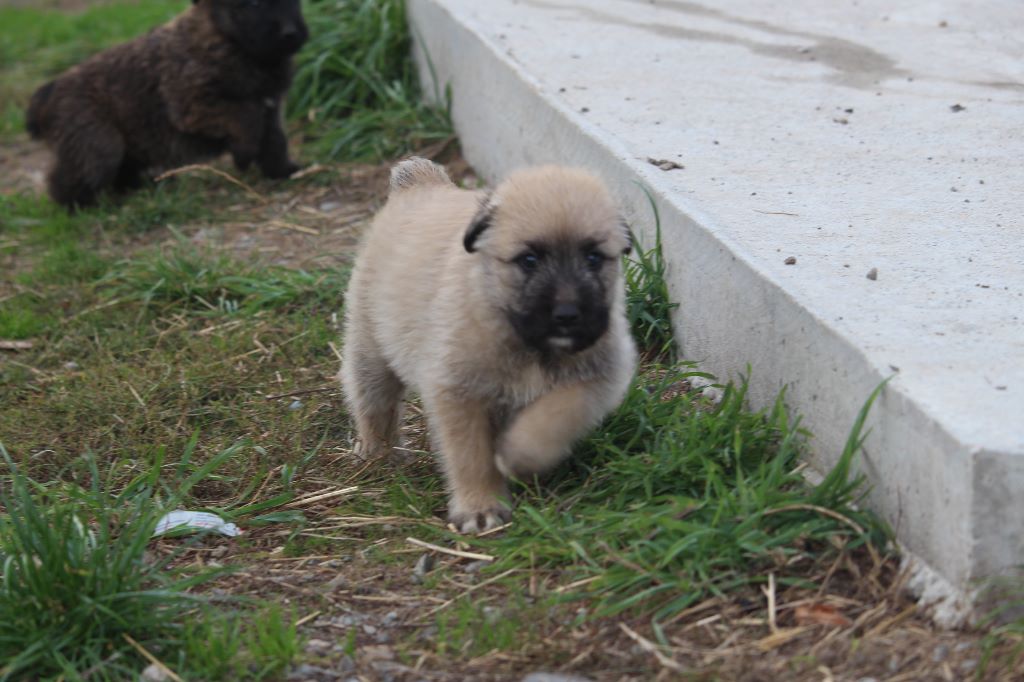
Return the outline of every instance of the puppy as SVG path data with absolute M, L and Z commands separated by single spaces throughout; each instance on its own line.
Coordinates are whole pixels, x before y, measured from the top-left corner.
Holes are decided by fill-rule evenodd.
M 572 444 L 619 404 L 634 374 L 637 354 L 624 313 L 624 284 L 619 257 L 630 250 L 630 238 L 604 185 L 583 170 L 545 167 L 518 171 L 488 195 L 456 188 L 440 166 L 414 157 L 392 169 L 389 199 L 373 222 L 355 265 L 346 298 L 344 348 L 341 378 L 347 402 L 356 422 L 360 451 L 366 458 L 385 454 L 398 443 L 401 401 L 407 387 L 420 394 L 435 447 L 439 450 L 449 491 L 449 518 L 461 532 L 472 533 L 495 527 L 511 517 L 506 497 L 506 477 L 526 477 L 550 469 L 569 454 Z
M 103 189 L 131 189 L 140 186 L 143 171 L 151 167 L 168 168 L 212 158 L 230 150 L 237 167 L 243 170 L 255 161 L 266 177 L 285 178 L 299 168 L 288 157 L 287 140 L 281 126 L 281 106 L 291 79 L 291 57 L 309 37 L 298 0 L 193 0 L 193 6 L 175 19 L 130 42 L 103 51 L 39 88 L 31 98 L 25 124 L 32 138 L 45 140 L 56 156 L 47 180 L 51 198 L 70 208 L 92 204 Z

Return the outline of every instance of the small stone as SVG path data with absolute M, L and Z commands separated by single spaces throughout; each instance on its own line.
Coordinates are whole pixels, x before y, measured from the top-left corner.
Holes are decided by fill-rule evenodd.
M 685 168 L 685 166 L 674 161 L 666 159 L 657 159 L 649 156 L 646 161 L 664 171 L 668 171 Z
M 370 624 L 362 624 L 362 628 L 365 633 L 369 635 L 373 635 L 377 632 L 377 628 Z
M 335 201 L 327 201 L 320 204 L 318 208 L 322 212 L 332 212 L 337 210 L 342 207 L 342 203 Z
M 210 556 L 214 558 L 221 558 L 225 556 L 228 552 L 228 548 L 226 545 L 222 545 L 213 549 L 210 553 Z
M 962 104 L 956 103 L 958 104 L 951 105 L 950 108 L 951 112 L 956 113 L 967 110 L 965 109 L 967 108 L 961 105 Z
M 492 626 L 496 624 L 500 621 L 503 614 L 502 610 L 498 607 L 492 606 L 484 606 L 482 611 L 486 624 Z
M 873 281 L 877 281 L 878 273 L 877 268 L 871 268 L 867 274 L 866 273 L 866 278 Z
M 785 259 L 784 263 L 787 265 L 792 265 L 796 264 L 797 260 L 795 256 L 790 256 Z
M 301 664 L 293 669 L 287 676 L 287 680 L 311 680 L 336 679 L 340 678 L 343 673 L 349 671 L 337 671 L 319 666 L 307 664 Z
M 576 675 L 559 673 L 536 672 L 529 674 L 521 680 L 524 682 L 593 682 L 590 678 Z
M 63 366 L 65 370 L 74 371 L 80 369 L 80 365 L 74 361 L 65 362 Z
M 949 646 L 942 644 L 940 644 L 933 649 L 932 659 L 934 663 L 939 663 L 946 659 L 948 655 L 949 651 Z
M 474 561 L 467 564 L 463 567 L 463 571 L 467 573 L 477 573 L 483 568 L 489 565 L 491 562 L 483 561 Z
M 360 648 L 359 652 L 362 659 L 370 661 L 377 660 L 394 660 L 394 652 L 392 648 L 388 646 L 378 645 L 368 645 Z
M 146 682 L 163 682 L 171 679 L 166 668 L 155 663 L 153 663 L 146 667 L 143 671 L 140 679 Z
M 310 653 L 317 654 L 326 654 L 331 648 L 331 643 L 321 639 L 314 639 L 309 639 L 305 646 L 305 650 Z
M 960 670 L 965 673 L 969 673 L 974 670 L 977 666 L 978 662 L 972 659 L 968 659 L 961 662 L 959 666 Z
M 327 582 L 325 586 L 328 590 L 333 591 L 342 589 L 348 585 L 348 581 L 345 575 L 340 573 Z
M 292 411 L 298 410 L 302 408 L 303 404 L 300 400 L 296 399 L 291 403 L 289 404 L 288 409 Z
M 422 584 L 427 574 L 434 568 L 435 560 L 432 554 L 424 553 L 418 559 L 413 570 L 413 581 L 418 584 Z
M 381 624 L 386 627 L 393 625 L 398 621 L 399 617 L 398 613 L 395 611 L 389 611 L 383 618 Z

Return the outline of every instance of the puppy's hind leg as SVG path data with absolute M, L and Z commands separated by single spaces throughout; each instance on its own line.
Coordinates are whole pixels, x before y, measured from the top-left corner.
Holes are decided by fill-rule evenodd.
M 51 197 L 57 202 L 70 209 L 89 206 L 95 203 L 99 193 L 112 185 L 117 177 L 124 153 L 125 145 L 122 135 L 113 125 L 103 121 L 78 120 L 74 124 L 74 129 L 66 132 L 56 145 L 55 162 L 48 178 L 48 186 Z
M 356 454 L 365 460 L 390 455 L 393 447 L 399 444 L 402 399 L 405 389 L 404 385 L 374 348 L 372 342 L 359 338 L 359 334 L 350 334 L 344 343 L 343 360 L 340 376 L 348 406 L 356 424 L 358 440 Z

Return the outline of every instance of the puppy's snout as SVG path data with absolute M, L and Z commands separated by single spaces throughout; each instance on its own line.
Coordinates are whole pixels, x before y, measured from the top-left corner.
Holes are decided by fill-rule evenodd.
M 293 22 L 285 22 L 281 25 L 279 33 L 282 38 L 290 39 L 297 37 L 300 33 L 298 25 Z
M 560 325 L 571 325 L 577 323 L 580 318 L 580 311 L 578 306 L 574 303 L 559 303 L 554 308 L 552 312 L 552 317 L 555 322 Z

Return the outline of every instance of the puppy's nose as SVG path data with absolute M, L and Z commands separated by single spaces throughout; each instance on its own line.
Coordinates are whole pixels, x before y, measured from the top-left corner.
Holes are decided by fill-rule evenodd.
M 577 305 L 573 303 L 559 303 L 554 308 L 552 315 L 554 321 L 559 324 L 565 325 L 574 323 L 578 321 L 580 317 L 580 312 Z
M 297 37 L 300 33 L 298 25 L 292 22 L 284 22 L 280 29 L 280 37 L 287 39 L 291 39 Z

